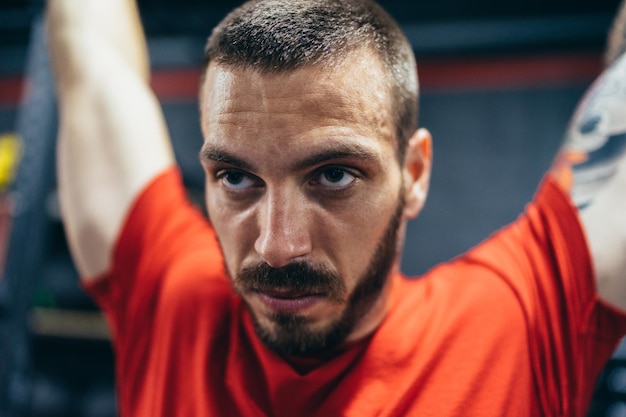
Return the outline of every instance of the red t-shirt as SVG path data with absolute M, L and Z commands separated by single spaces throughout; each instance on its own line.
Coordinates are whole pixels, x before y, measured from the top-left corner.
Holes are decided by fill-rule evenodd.
M 119 408 L 123 417 L 160 416 L 325 416 L 481 416 L 585 416 L 596 377 L 626 329 L 626 316 L 598 300 L 583 232 L 569 200 L 548 177 L 522 217 L 463 256 L 434 269 L 418 280 L 393 276 L 391 310 L 376 333 L 325 358 L 290 364 L 266 349 L 256 337 L 244 304 L 231 290 L 215 235 L 207 221 L 187 202 L 178 170 L 171 170 L 161 175 L 143 192 L 130 213 L 117 244 L 110 273 L 85 285 L 104 311 L 112 329 L 116 353 Z

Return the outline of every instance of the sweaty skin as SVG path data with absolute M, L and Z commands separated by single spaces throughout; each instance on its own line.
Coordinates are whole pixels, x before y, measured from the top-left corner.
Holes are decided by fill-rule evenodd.
M 175 163 L 167 129 L 160 107 L 148 84 L 149 70 L 146 47 L 135 2 L 127 0 L 54 0 L 47 2 L 47 23 L 50 53 L 54 69 L 60 112 L 57 170 L 60 201 L 65 230 L 73 258 L 83 280 L 90 280 L 105 272 L 110 265 L 113 245 L 131 205 L 136 197 L 155 176 Z
M 397 149 L 389 112 L 390 104 L 383 69 L 371 53 L 362 51 L 351 55 L 336 69 L 309 67 L 282 74 L 262 74 L 257 71 L 211 65 L 208 70 L 201 100 L 201 120 L 205 142 L 200 155 L 206 174 L 206 193 L 208 212 L 222 247 L 227 268 L 233 278 L 243 270 L 264 263 L 278 269 L 292 262 L 305 262 L 334 272 L 342 279 L 349 295 L 364 275 L 397 207 L 401 192 L 405 201 L 398 242 L 403 240 L 404 223 L 419 212 L 425 198 L 430 162 L 430 135 L 424 130 L 419 130 L 411 140 L 405 163 L 397 161 Z M 322 298 L 297 310 L 298 315 L 305 319 L 311 332 L 326 328 L 339 319 L 348 303 Z M 379 300 L 357 324 L 348 340 L 357 339 L 372 332 L 383 318 L 387 309 L 385 288 Z M 261 294 L 241 294 L 261 325 L 271 331 L 275 325 L 270 318 L 278 302 L 268 302 Z

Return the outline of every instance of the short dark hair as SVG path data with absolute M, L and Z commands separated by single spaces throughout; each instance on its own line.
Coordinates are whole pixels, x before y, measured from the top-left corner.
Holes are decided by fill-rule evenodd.
M 403 159 L 407 143 L 417 126 L 418 100 L 417 72 L 412 48 L 396 22 L 377 3 L 367 0 L 252 0 L 232 11 L 213 31 L 205 47 L 203 77 L 210 63 L 241 68 L 250 68 L 270 74 L 291 71 L 302 67 L 318 65 L 331 67 L 340 63 L 351 52 L 368 48 L 379 57 L 387 73 L 392 107 L 389 112 L 396 127 L 399 158 Z
M 621 2 L 621 3 L 617 13 L 614 19 L 613 24 L 608 37 L 607 47 L 605 53 L 605 65 L 609 66 L 623 54 L 626 50 L 626 0 Z

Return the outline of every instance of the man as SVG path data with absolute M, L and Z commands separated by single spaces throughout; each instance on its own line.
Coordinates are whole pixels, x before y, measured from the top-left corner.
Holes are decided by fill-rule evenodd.
M 622 88 L 617 100 L 603 100 L 607 85 L 626 83 L 623 56 L 605 73 L 575 119 L 571 132 L 582 132 L 542 184 L 532 205 L 520 219 L 459 259 L 436 268 L 419 280 L 407 280 L 399 273 L 398 264 L 407 220 L 418 215 L 426 197 L 431 161 L 431 137 L 426 129 L 417 129 L 417 81 L 411 47 L 390 17 L 370 1 L 274 0 L 249 2 L 226 17 L 209 38 L 200 96 L 201 122 L 204 141 L 199 157 L 206 173 L 206 200 L 210 225 L 186 201 L 160 110 L 147 85 L 148 65 L 135 5 L 130 0 L 54 0 L 49 3 L 49 32 L 61 108 L 59 175 L 62 208 L 70 244 L 85 285 L 106 313 L 115 337 L 120 415 L 382 416 L 583 416 L 597 375 L 626 330 L 626 215 L 626 159 L 623 150 L 602 150 L 608 130 L 599 131 L 599 154 L 589 153 L 580 123 L 590 101 L 601 116 L 622 111 L 626 106 Z M 616 170 L 588 195 L 580 219 L 564 187 L 574 193 L 581 182 L 570 156 L 586 153 L 589 162 L 609 151 Z

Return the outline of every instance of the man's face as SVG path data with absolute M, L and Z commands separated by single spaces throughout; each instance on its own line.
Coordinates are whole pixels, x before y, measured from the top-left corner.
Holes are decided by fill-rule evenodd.
M 246 302 L 260 336 L 269 347 L 280 353 L 304 355 L 330 348 L 346 340 L 356 339 L 369 333 L 381 322 L 386 310 L 387 275 L 397 259 L 398 230 L 403 224 L 403 172 L 396 156 L 395 127 L 391 124 L 389 95 L 382 67 L 371 54 L 354 53 L 339 67 L 333 70 L 311 67 L 277 75 L 213 65 L 209 67 L 201 100 L 201 120 L 205 142 L 200 156 L 206 173 L 207 209 L 222 248 L 226 265 L 236 290 Z

